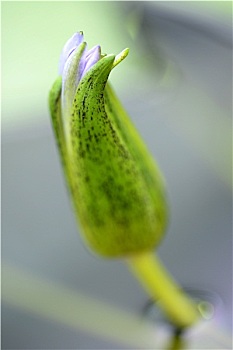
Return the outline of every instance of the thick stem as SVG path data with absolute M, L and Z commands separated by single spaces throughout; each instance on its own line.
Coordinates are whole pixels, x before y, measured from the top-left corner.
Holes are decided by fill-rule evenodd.
M 158 304 L 164 312 L 172 324 L 179 328 L 184 328 L 192 325 L 199 319 L 199 313 L 194 303 L 187 297 L 162 265 L 157 257 L 152 252 L 147 252 L 129 257 L 127 261 L 132 271 L 136 276 L 150 295 Z

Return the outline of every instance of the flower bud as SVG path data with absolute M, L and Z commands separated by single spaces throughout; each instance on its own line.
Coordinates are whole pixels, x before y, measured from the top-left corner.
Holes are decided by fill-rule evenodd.
M 60 72 L 62 76 L 58 78 L 50 92 L 50 109 L 53 126 L 75 212 L 81 225 L 82 234 L 88 246 L 97 254 L 108 257 L 122 257 L 150 250 L 158 245 L 165 232 L 167 217 L 167 210 L 164 181 L 156 164 L 118 99 L 107 81 L 111 70 L 129 54 L 127 49 L 117 56 L 113 55 L 101 55 L 99 45 L 88 52 L 81 33 L 76 33 L 65 46 L 60 63 Z

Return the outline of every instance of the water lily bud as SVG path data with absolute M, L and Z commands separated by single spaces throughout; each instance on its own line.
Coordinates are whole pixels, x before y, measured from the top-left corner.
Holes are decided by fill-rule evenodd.
M 83 40 L 83 35 L 81 31 L 73 35 L 64 48 L 60 59 L 59 72 L 61 76 L 55 82 L 50 93 L 50 109 L 53 126 L 74 208 L 81 227 L 82 234 L 87 244 L 95 253 L 108 257 L 121 257 L 150 250 L 157 246 L 164 234 L 167 220 L 167 211 L 164 181 L 155 162 L 112 89 L 107 81 L 111 70 L 129 54 L 127 49 L 118 55 L 101 55 L 100 47 L 96 46 L 88 52 L 87 45 Z

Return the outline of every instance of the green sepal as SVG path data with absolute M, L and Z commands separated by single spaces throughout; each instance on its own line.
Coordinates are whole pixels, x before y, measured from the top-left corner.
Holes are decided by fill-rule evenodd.
M 106 85 L 104 93 L 105 103 L 105 109 L 107 114 L 114 122 L 128 147 L 130 153 L 137 164 L 146 184 L 150 195 L 157 207 L 161 206 L 160 210 L 161 216 L 161 220 L 166 224 L 168 213 L 168 209 L 166 203 L 166 199 L 165 182 L 158 166 L 139 133 L 135 127 L 123 106 L 113 90 L 109 82 Z
M 64 160 L 64 135 L 62 118 L 61 109 L 61 96 L 62 82 L 62 78 L 60 75 L 55 81 L 49 93 L 49 105 L 52 124 L 53 129 L 58 148 L 61 156 L 62 160 Z
M 140 137 L 133 126 L 112 90 L 106 84 L 109 74 L 114 65 L 115 56 L 109 55 L 98 61 L 80 82 L 75 97 L 71 117 L 69 148 L 69 160 L 71 168 L 75 209 L 82 226 L 84 238 L 89 246 L 98 254 L 110 257 L 124 256 L 152 249 L 158 244 L 164 234 L 167 218 L 167 212 L 163 181 L 158 169 Z
M 67 150 L 64 131 L 64 128 L 61 103 L 62 77 L 60 75 L 55 81 L 49 93 L 49 105 L 52 125 L 59 153 L 60 159 L 63 169 L 68 187 L 72 193 L 72 185 L 71 181 L 72 181 L 69 170 L 69 163 L 67 160 Z

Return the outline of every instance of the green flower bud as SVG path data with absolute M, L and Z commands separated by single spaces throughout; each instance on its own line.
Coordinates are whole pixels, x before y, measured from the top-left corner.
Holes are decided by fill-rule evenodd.
M 167 210 L 164 181 L 156 164 L 148 150 L 115 94 L 107 81 L 111 70 L 129 54 L 127 49 L 117 56 L 111 55 L 101 56 L 99 45 L 88 52 L 81 33 L 77 33 L 74 43 L 74 35 L 70 40 L 63 51 L 63 58 L 60 62 L 62 76 L 57 79 L 50 92 L 50 109 L 54 131 L 59 149 L 68 186 L 70 190 L 75 212 L 81 225 L 83 237 L 90 248 L 98 254 L 108 257 L 122 257 L 151 250 L 158 245 L 164 234 L 167 221 Z
M 111 70 L 127 56 L 128 48 L 117 56 L 111 55 L 101 55 L 99 45 L 87 52 L 87 45 L 83 40 L 83 32 L 75 34 L 66 44 L 62 52 L 59 67 L 60 75 L 51 89 L 49 101 L 52 123 L 60 154 L 67 183 L 74 207 L 75 214 L 81 225 L 83 237 L 88 245 L 95 253 L 107 257 L 124 257 L 130 268 L 153 299 L 160 301 L 160 306 L 164 311 L 168 318 L 179 330 L 194 324 L 200 318 L 195 304 L 184 295 L 179 287 L 166 271 L 155 256 L 151 252 L 159 243 L 164 234 L 167 221 L 167 210 L 164 181 L 156 164 L 145 145 L 107 81 Z

